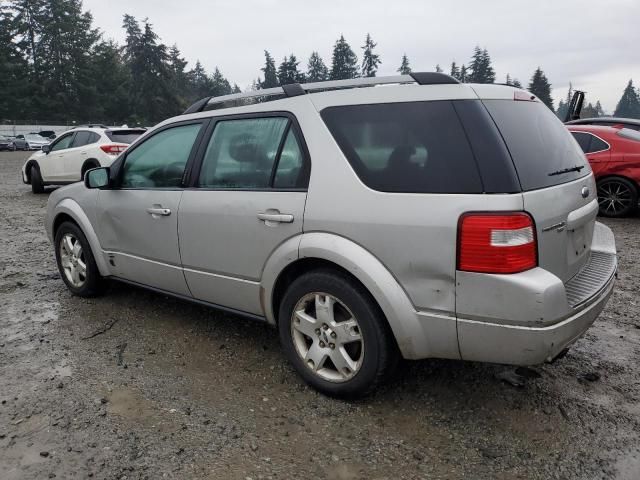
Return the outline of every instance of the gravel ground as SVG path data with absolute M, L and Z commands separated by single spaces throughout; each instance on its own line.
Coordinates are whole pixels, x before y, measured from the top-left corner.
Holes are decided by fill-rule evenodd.
M 621 264 L 616 291 L 600 318 L 564 359 L 553 364 L 519 371 L 528 378 L 519 388 L 504 381 L 514 370 L 501 366 L 438 360 L 407 362 L 393 381 L 366 400 L 349 403 L 326 398 L 303 385 L 281 355 L 274 328 L 120 284 L 113 284 L 105 296 L 87 300 L 70 296 L 59 277 L 42 223 L 47 195 L 34 195 L 18 178 L 25 153 L 0 153 L 0 476 L 3 480 L 54 478 L 166 478 L 257 479 L 278 478 L 381 479 L 412 478 L 575 479 L 609 478 L 640 479 L 640 295 L 640 253 L 638 241 L 640 218 L 606 221 L 616 234 Z

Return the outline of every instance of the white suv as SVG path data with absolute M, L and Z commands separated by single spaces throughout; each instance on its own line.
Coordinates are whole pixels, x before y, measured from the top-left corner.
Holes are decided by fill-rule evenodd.
M 49 145 L 42 146 L 42 150 L 31 155 L 22 168 L 22 178 L 24 183 L 31 184 L 33 193 L 43 193 L 45 185 L 59 185 L 71 183 L 81 180 L 87 170 L 102 166 L 108 166 L 137 138 L 146 130 L 142 128 L 110 128 L 90 125 L 86 127 L 79 127 L 64 133 L 57 138 Z

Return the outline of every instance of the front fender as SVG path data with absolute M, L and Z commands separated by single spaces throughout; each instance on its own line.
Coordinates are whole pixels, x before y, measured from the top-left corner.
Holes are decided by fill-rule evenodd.
M 53 206 L 51 212 L 47 213 L 46 229 L 49 238 L 53 244 L 54 238 L 53 227 L 59 215 L 65 214 L 72 218 L 79 226 L 85 235 L 90 246 L 95 260 L 101 275 L 106 276 L 110 275 L 110 271 L 105 259 L 97 236 L 87 215 L 77 202 L 70 198 L 65 198 Z
M 425 312 L 418 312 L 401 286 L 388 269 L 372 254 L 361 246 L 341 236 L 323 232 L 311 232 L 286 242 L 278 249 L 267 264 L 264 272 L 262 285 L 264 289 L 263 298 L 270 300 L 264 302 L 265 315 L 270 322 L 275 323 L 271 302 L 274 287 L 279 273 L 289 264 L 299 258 L 314 258 L 326 260 L 343 268 L 359 280 L 370 292 L 384 313 L 404 358 L 414 359 L 432 357 L 459 358 L 455 317 Z M 281 250 L 286 247 L 289 251 Z

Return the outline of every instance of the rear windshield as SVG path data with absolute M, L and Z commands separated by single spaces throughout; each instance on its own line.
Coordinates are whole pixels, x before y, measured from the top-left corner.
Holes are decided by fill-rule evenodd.
M 145 132 L 145 130 L 138 129 L 140 130 L 126 130 L 108 131 L 104 132 L 111 141 L 119 143 L 130 144 Z
M 323 110 L 321 116 L 347 159 L 363 183 L 373 189 L 386 192 L 422 193 L 481 193 L 483 189 L 480 177 L 470 145 L 451 101 L 397 103 L 329 107 Z
M 617 133 L 618 136 L 628 139 L 640 142 L 640 132 L 638 131 L 627 128 L 621 128 Z
M 583 152 L 564 125 L 558 119 L 554 113 L 542 103 L 536 102 L 505 100 L 484 100 L 483 102 L 493 118 L 505 141 L 514 162 L 523 191 L 539 189 L 572 181 L 588 175 L 591 171 Z

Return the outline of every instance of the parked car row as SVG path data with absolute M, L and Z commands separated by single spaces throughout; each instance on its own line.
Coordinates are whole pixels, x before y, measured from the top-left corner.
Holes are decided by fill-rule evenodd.
M 22 150 L 26 151 L 31 150 L 40 150 L 44 145 L 49 145 L 50 141 L 49 139 L 40 135 L 34 133 L 25 135 L 21 134 L 16 136 L 8 137 L 10 136 L 0 136 L 0 150 L 7 150 L 11 151 Z
M 612 292 L 617 266 L 615 241 L 611 229 L 595 221 L 599 206 L 594 173 L 578 143 L 550 110 L 528 92 L 507 86 L 465 84 L 440 73 L 416 73 L 401 76 L 300 84 L 199 101 L 180 116 L 166 120 L 147 132 L 79 129 L 67 133 L 29 159 L 22 170 L 23 180 L 39 192 L 45 184 L 85 180 L 54 191 L 49 197 L 45 222 L 62 279 L 73 295 L 90 296 L 101 293 L 105 279 L 114 279 L 266 322 L 278 328 L 283 351 L 303 380 L 326 394 L 347 397 L 363 395 L 392 374 L 399 359 L 444 358 L 522 365 L 552 361 L 562 355 L 596 320 Z

